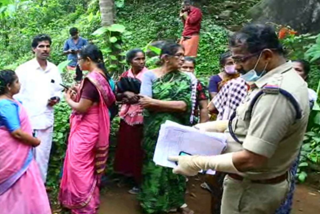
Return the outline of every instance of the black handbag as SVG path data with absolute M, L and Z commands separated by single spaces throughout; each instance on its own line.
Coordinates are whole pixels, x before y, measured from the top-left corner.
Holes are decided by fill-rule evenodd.
M 127 91 L 134 92 L 132 93 L 138 94 L 140 93 L 141 81 L 139 79 L 130 77 L 122 77 L 117 83 L 117 92 L 119 93 L 123 93 Z

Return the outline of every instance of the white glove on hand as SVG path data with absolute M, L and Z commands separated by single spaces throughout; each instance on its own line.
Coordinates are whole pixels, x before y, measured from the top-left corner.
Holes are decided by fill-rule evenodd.
M 204 123 L 201 123 L 194 126 L 194 128 L 195 128 L 202 131 L 209 132 L 223 132 L 227 129 L 228 125 L 228 121 L 226 120 L 222 121 L 212 121 Z
M 233 173 L 238 174 L 240 173 L 235 167 L 233 163 L 232 157 L 233 153 L 228 153 L 226 154 L 214 156 L 173 156 L 168 158 L 169 161 L 179 162 L 177 167 L 173 169 L 173 173 L 178 174 L 180 174 L 188 176 L 193 176 L 197 175 L 200 170 L 206 170 L 210 169 L 222 172 Z

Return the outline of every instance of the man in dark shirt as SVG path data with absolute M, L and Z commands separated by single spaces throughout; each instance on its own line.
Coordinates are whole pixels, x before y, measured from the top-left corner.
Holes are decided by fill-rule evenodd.
M 65 42 L 63 52 L 66 55 L 68 55 L 67 59 L 71 61 L 68 66 L 68 70 L 75 70 L 77 66 L 77 55 L 82 47 L 88 44 L 87 40 L 79 36 L 79 32 L 77 28 L 74 27 L 69 30 L 71 37 Z
M 189 0 L 184 0 L 182 4 L 182 9 L 180 12 L 180 18 L 181 18 L 184 25 L 184 28 L 180 42 L 180 44 L 184 46 L 186 56 L 196 57 L 199 43 L 199 37 L 201 26 L 202 17 L 202 13 L 200 9 L 196 7 L 192 6 L 192 2 Z

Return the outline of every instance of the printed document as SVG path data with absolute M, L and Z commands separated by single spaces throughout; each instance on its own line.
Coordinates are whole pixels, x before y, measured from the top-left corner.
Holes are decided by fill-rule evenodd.
M 169 156 L 179 156 L 180 152 L 188 153 L 192 155 L 197 155 L 210 156 L 217 155 L 221 154 L 223 150 L 226 146 L 226 136 L 224 133 L 206 132 L 198 130 L 193 127 L 184 126 L 174 122 L 170 121 L 166 121 L 161 127 L 157 143 L 155 150 L 153 161 L 158 165 L 166 167 L 174 168 L 177 164 L 173 162 L 167 160 Z M 212 170 L 211 173 L 206 174 L 213 174 Z

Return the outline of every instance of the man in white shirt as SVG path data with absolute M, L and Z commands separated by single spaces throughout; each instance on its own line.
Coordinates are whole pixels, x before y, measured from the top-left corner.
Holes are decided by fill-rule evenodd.
M 32 44 L 32 50 L 35 55 L 35 58 L 19 66 L 16 70 L 17 75 L 21 84 L 21 88 L 19 93 L 15 98 L 21 101 L 27 111 L 35 135 L 41 140 L 41 144 L 35 149 L 35 157 L 40 169 L 41 175 L 45 184 L 47 173 L 48 165 L 52 143 L 54 116 L 53 106 L 59 102 L 62 88 L 60 85 L 62 82 L 59 70 L 58 70 L 57 66 L 47 60 L 50 54 L 51 38 L 47 35 L 41 34 L 34 37 Z

